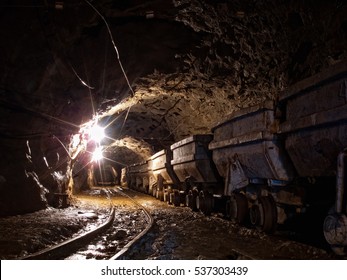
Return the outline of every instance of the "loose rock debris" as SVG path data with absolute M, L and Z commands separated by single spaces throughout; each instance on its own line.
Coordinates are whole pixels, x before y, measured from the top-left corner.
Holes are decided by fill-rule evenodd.
M 214 214 L 208 217 L 198 212 L 193 212 L 185 207 L 174 207 L 142 193 L 136 200 L 146 207 L 154 218 L 154 226 L 141 241 L 138 245 L 133 247 L 124 258 L 129 259 L 239 259 L 247 258 L 262 259 L 338 259 L 338 257 L 326 250 L 293 240 L 290 235 L 280 232 L 271 236 L 250 228 L 240 226 L 225 219 L 219 214 Z M 107 220 L 109 212 L 109 201 L 85 196 L 81 196 L 74 207 L 63 209 L 50 208 L 33 213 L 19 216 L 14 216 L 0 219 L 0 259 L 18 259 L 58 243 L 96 227 Z M 123 246 L 144 229 L 146 221 L 133 205 L 131 205 L 121 198 L 114 198 L 113 203 L 116 209 L 115 233 L 107 236 L 96 244 L 86 247 L 79 257 L 69 259 L 104 259 L 110 253 L 105 251 L 107 247 L 116 250 Z M 90 219 L 89 214 L 98 216 Z

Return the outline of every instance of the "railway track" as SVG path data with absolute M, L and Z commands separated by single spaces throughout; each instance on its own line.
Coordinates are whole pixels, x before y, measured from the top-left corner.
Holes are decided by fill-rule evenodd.
M 87 232 L 56 245 L 27 256 L 21 259 L 29 260 L 52 259 L 65 259 L 70 260 L 77 259 L 100 259 L 109 260 L 121 259 L 137 244 L 141 242 L 141 240 L 151 228 L 153 224 L 153 218 L 145 208 L 132 197 L 127 194 L 120 188 L 102 188 L 106 198 L 109 202 L 109 217 L 104 223 L 93 229 Z
M 335 257 L 317 248 L 292 240 L 287 236 L 277 234 L 273 236 L 264 235 L 255 230 L 237 226 L 218 215 L 205 216 L 201 213 L 191 211 L 186 207 L 176 207 L 160 201 L 148 195 L 133 190 L 110 187 L 112 188 L 101 188 L 106 191 L 109 203 L 109 215 L 108 220 L 94 230 L 50 248 L 28 256 L 23 259 L 65 259 L 70 260 L 93 259 L 113 260 L 124 259 L 267 259 L 330 259 Z

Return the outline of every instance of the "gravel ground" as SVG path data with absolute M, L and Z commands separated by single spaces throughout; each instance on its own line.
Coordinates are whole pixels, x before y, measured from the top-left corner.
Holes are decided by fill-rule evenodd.
M 102 203 L 96 204 L 92 201 L 76 199 L 74 206 L 63 209 L 50 208 L 32 213 L 22 215 L 0 218 L 0 259 L 20 259 L 28 255 L 59 243 L 67 239 L 88 231 L 102 224 L 107 220 L 109 213 L 109 205 L 106 200 Z
M 96 259 L 98 260 L 109 259 L 121 250 L 127 244 L 131 241 L 146 228 L 148 222 L 142 208 L 135 204 L 127 198 L 121 195 L 114 190 L 110 189 L 111 200 L 115 210 L 115 217 L 113 222 L 109 229 L 94 239 L 87 245 L 82 247 L 77 252 L 64 259 L 73 260 Z M 102 203 L 102 200 L 93 198 L 89 196 L 79 196 L 79 199 L 83 199 L 83 201 L 88 201 L 96 203 Z
M 130 190 L 129 194 L 135 197 L 154 217 L 154 226 L 142 240 L 139 245 L 135 246 L 130 250 L 125 258 L 132 259 L 231 259 L 245 258 L 266 259 L 341 259 L 325 249 L 296 241 L 285 232 L 279 232 L 274 235 L 270 236 L 253 229 L 245 227 L 241 227 L 226 220 L 220 215 L 216 214 L 208 217 L 184 207 L 174 207 L 143 194 L 134 194 Z M 84 195 L 76 198 L 76 204 L 72 207 L 61 209 L 50 208 L 29 214 L 4 218 L 0 218 L 0 259 L 18 259 L 52 245 L 96 227 L 108 219 L 110 201 L 101 197 L 97 198 Z M 114 205 L 119 208 L 129 207 L 130 212 L 135 209 L 126 198 L 111 198 Z M 133 222 L 130 217 L 128 222 Z
M 199 259 L 240 259 L 238 258 L 299 260 L 306 259 L 340 259 L 336 255 L 322 248 L 295 241 L 296 236 L 284 231 L 280 231 L 275 234 L 270 236 L 251 228 L 243 227 L 226 220 L 220 215 L 217 214 L 207 217 L 200 213 L 192 211 L 185 207 L 174 207 L 166 204 L 146 195 L 138 194 L 136 198 L 150 211 L 154 218 L 155 224 L 141 245 L 137 246 L 128 256 L 129 259 L 190 259 L 194 260 Z

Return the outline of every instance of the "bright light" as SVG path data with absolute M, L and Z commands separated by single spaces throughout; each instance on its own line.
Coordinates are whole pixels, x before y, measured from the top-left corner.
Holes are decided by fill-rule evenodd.
M 90 139 L 91 139 L 97 143 L 100 143 L 101 141 L 105 136 L 104 128 L 101 127 L 96 124 L 90 128 L 89 133 Z
M 96 147 L 96 148 L 92 155 L 92 161 L 96 162 L 102 159 L 103 159 L 102 148 L 100 147 Z
M 75 148 L 79 145 L 81 141 L 80 140 L 80 134 L 75 134 L 74 136 L 73 134 L 72 144 L 73 148 Z

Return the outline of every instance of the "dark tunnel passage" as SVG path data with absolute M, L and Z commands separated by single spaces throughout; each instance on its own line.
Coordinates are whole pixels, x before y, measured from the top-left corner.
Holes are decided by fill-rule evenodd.
M 0 114 L 0 217 L 28 213 L 49 207 L 66 207 L 73 203 L 73 196 L 94 186 L 109 186 L 127 184 L 163 199 L 167 196 L 174 205 L 186 204 L 193 208 L 198 206 L 209 215 L 216 197 L 223 197 L 223 212 L 240 207 L 234 218 L 241 220 L 250 211 L 250 223 L 261 226 L 264 231 L 274 231 L 277 220 L 282 223 L 294 213 L 304 213 L 309 203 L 327 213 L 333 207 L 328 226 L 334 227 L 339 219 L 346 223 L 345 158 L 346 138 L 346 71 L 342 66 L 346 60 L 347 27 L 347 1 L 227 0 L 161 0 L 147 1 L 73 0 L 69 1 L 39 0 L 5 0 L 0 5 Z M 179 162 L 192 157 L 212 161 L 215 166 L 191 165 L 184 171 L 179 170 Z M 165 173 L 169 179 L 159 172 L 162 162 L 158 153 L 172 149 L 173 154 L 164 160 L 173 164 L 172 170 Z M 153 176 L 131 178 L 131 168 L 146 163 Z M 237 148 L 232 156 L 221 151 L 221 147 L 234 145 L 254 141 L 247 149 Z M 222 187 L 215 193 L 209 180 L 212 176 Z M 247 138 L 249 132 L 261 134 L 262 147 L 258 147 L 259 138 Z M 314 125 L 324 129 L 317 134 L 312 133 Z M 68 197 L 64 205 L 56 201 L 61 196 Z M 168 193 L 165 185 L 169 181 L 172 192 Z M 130 173 L 122 180 L 122 169 Z M 320 187 L 329 181 L 329 190 Z M 303 203 L 307 196 L 315 202 Z M 189 153 L 183 148 L 189 142 Z M 268 221 L 264 213 L 272 213 Z M 281 207 L 290 200 L 290 206 Z M 339 245 L 346 246 L 344 239 Z M 244 122 L 250 115 L 253 119 Z

